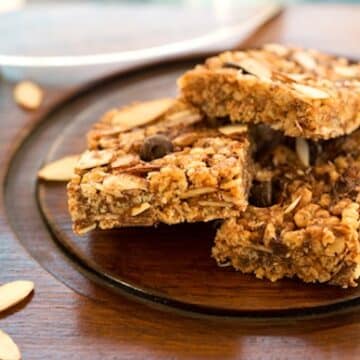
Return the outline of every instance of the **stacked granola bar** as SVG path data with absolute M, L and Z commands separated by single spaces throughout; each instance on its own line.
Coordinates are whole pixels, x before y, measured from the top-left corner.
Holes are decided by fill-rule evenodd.
M 360 195 L 360 129 L 360 65 L 315 51 L 270 44 L 260 49 L 224 53 L 185 73 L 178 81 L 181 94 L 180 99 L 159 99 L 109 111 L 88 133 L 88 149 L 81 157 L 76 168 L 76 175 L 68 185 L 69 205 L 75 232 L 81 234 L 98 227 L 103 229 L 125 226 L 151 226 L 160 222 L 170 224 L 219 219 L 224 220 L 217 232 L 212 255 L 221 266 L 230 265 L 238 270 L 275 281 L 284 277 L 296 277 L 306 282 L 326 282 L 344 287 L 355 286 L 360 275 L 359 213 Z
M 150 226 L 159 223 L 174 224 L 184 222 L 206 221 L 234 217 L 247 207 L 247 196 L 251 181 L 250 144 L 247 137 L 247 128 L 243 126 L 227 126 L 213 127 L 197 109 L 179 100 L 167 99 L 159 99 L 109 111 L 88 133 L 88 141 L 89 149 L 81 157 L 76 167 L 76 175 L 68 185 L 69 209 L 73 220 L 75 233 L 82 234 L 97 227 L 104 229 L 126 226 Z

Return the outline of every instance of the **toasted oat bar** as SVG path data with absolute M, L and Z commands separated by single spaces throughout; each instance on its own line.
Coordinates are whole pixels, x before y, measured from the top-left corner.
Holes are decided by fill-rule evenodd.
M 278 44 L 269 44 L 260 49 L 222 53 L 218 56 L 210 58 L 202 65 L 197 66 L 183 75 L 178 82 L 182 94 L 187 100 L 201 109 L 210 117 L 228 117 L 235 122 L 265 123 L 289 136 L 316 139 L 329 139 L 350 133 L 360 126 L 360 64 L 351 64 L 345 59 L 324 54 L 317 51 L 286 47 Z
M 256 164 L 256 176 L 250 196 L 249 203 L 253 204 L 239 217 L 226 220 L 218 231 L 212 253 L 219 265 L 230 265 L 244 273 L 253 273 L 259 278 L 266 278 L 274 281 L 286 277 L 296 277 L 306 282 L 325 282 L 346 288 L 356 286 L 360 273 L 359 216 L 360 190 L 360 129 L 351 135 L 320 143 L 291 144 L 289 140 L 278 146 Z
M 184 222 L 206 221 L 233 217 L 246 208 L 248 190 L 251 179 L 251 166 L 246 126 L 225 126 L 212 128 L 198 110 L 182 102 L 169 99 L 162 99 L 133 105 L 124 109 L 109 111 L 92 129 L 88 135 L 89 150 L 82 155 L 76 167 L 76 175 L 68 185 L 69 208 L 74 224 L 74 232 L 82 234 L 97 227 L 104 229 L 127 226 L 149 226 L 159 223 L 174 224 Z

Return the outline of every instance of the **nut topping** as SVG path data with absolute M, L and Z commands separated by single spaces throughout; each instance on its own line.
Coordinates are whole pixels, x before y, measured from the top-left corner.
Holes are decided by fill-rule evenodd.
M 76 168 L 79 169 L 83 170 L 92 168 L 100 166 L 107 165 L 111 160 L 113 156 L 113 151 L 109 150 L 105 150 L 91 151 L 87 150 L 89 151 L 84 152 L 81 157 L 77 164 Z
M 146 124 L 151 122 L 155 120 L 163 114 L 174 104 L 175 100 L 170 98 L 161 99 L 138 103 L 122 109 L 117 112 L 112 118 L 111 121 L 112 125 L 115 125 L 122 129 L 122 131 L 126 131 Z
M 69 181 L 74 175 L 74 170 L 79 158 L 79 155 L 74 155 L 72 156 L 68 156 L 50 163 L 44 166 L 38 173 L 38 177 L 41 179 L 51 181 Z
M 16 85 L 13 95 L 16 103 L 25 109 L 30 110 L 34 110 L 38 109 L 41 104 L 43 100 L 43 92 L 40 87 L 36 84 L 32 82 L 28 81 L 23 81 Z
M 310 149 L 308 144 L 306 140 L 302 138 L 296 138 L 296 152 L 302 164 L 307 167 L 310 166 Z
M 165 156 L 173 151 L 173 145 L 169 138 L 164 135 L 159 134 L 155 135 L 149 137 L 145 139 L 140 152 L 140 156 L 142 160 L 147 161 L 151 161 Z
M 306 85 L 295 83 L 293 83 L 292 86 L 295 90 L 303 96 L 309 99 L 317 100 L 326 99 L 330 97 L 330 95 L 326 92 L 322 90 Z

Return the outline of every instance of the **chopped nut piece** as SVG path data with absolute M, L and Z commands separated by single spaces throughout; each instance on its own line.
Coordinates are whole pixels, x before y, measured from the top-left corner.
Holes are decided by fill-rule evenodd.
M 239 61 L 237 61 L 237 63 L 241 68 L 245 70 L 245 72 L 254 75 L 259 78 L 262 79 L 270 79 L 271 77 L 271 72 L 265 65 L 254 59 L 250 58 L 246 58 Z
M 140 161 L 139 156 L 131 154 L 125 154 L 125 155 L 118 157 L 115 161 L 111 163 L 111 167 L 114 168 L 126 167 L 129 166 L 134 165 L 138 162 Z
M 113 156 L 113 151 L 109 150 L 101 150 L 97 151 L 95 150 L 93 151 L 87 151 L 84 153 L 82 155 L 76 166 L 77 169 L 81 169 L 83 170 L 92 168 L 100 166 L 107 165 L 111 160 Z
M 35 110 L 39 108 L 42 102 L 43 98 L 43 92 L 40 87 L 36 84 L 32 82 L 28 81 L 23 81 L 16 85 L 14 91 L 14 98 L 17 104 L 25 109 L 30 110 Z
M 301 84 L 295 83 L 291 85 L 297 92 L 309 99 L 320 100 L 329 98 L 330 96 L 328 93 L 322 90 L 309 86 Z
M 311 70 L 309 71 L 316 69 L 317 64 L 316 63 L 315 59 L 309 53 L 302 51 L 300 51 L 293 54 L 293 58 L 296 62 L 307 70 Z
M 343 66 L 338 65 L 334 67 L 334 70 L 337 74 L 346 78 L 350 78 L 359 77 L 360 75 L 360 69 L 359 65 L 355 65 Z
M 133 190 L 147 190 L 148 186 L 146 180 L 136 176 L 127 174 L 120 174 L 116 175 L 111 175 L 105 178 L 103 182 L 103 191 L 107 193 L 112 194 L 118 197 L 122 191 Z
M 86 233 L 95 229 L 96 227 L 96 223 L 90 225 L 85 227 L 81 227 L 77 228 L 77 233 L 78 235 L 82 235 Z
M 149 123 L 155 120 L 169 109 L 173 105 L 175 100 L 170 98 L 164 98 L 145 102 L 137 103 L 133 105 L 127 107 L 116 113 L 114 117 L 111 119 L 111 123 L 116 126 L 121 127 L 122 131 L 126 131 Z
M 7 335 L 4 331 L 0 330 L 0 359 L 3 360 L 19 360 L 21 359 L 21 355 L 20 351 L 18 347 L 8 334 Z
M 203 206 L 220 207 L 231 207 L 234 205 L 232 204 L 227 202 L 221 201 L 199 201 L 199 205 Z
M 23 300 L 33 291 L 34 287 L 34 283 L 30 281 L 14 281 L 0 286 L 0 312 L 5 310 L 15 305 Z
M 296 141 L 296 152 L 302 164 L 307 167 L 310 166 L 310 151 L 309 146 L 306 140 L 301 138 L 297 138 Z
M 79 159 L 79 155 L 75 155 L 71 156 L 68 156 L 50 163 L 44 166 L 38 173 L 38 177 L 45 180 L 52 181 L 69 181 L 74 175 L 74 170 L 77 163 Z
M 284 214 L 290 213 L 292 211 L 296 208 L 300 201 L 302 197 L 301 195 L 299 196 L 284 210 Z
M 289 49 L 285 46 L 278 44 L 274 43 L 264 44 L 264 49 L 268 51 L 272 52 L 280 56 L 285 56 L 289 53 Z
M 225 135 L 239 134 L 243 134 L 247 132 L 247 127 L 248 126 L 239 124 L 240 125 L 230 125 L 219 127 L 218 130 L 221 133 Z
M 142 213 L 150 208 L 152 206 L 148 203 L 142 203 L 142 204 L 131 209 L 131 215 L 134 216 L 140 215 Z
M 193 197 L 198 196 L 205 194 L 212 193 L 217 191 L 217 189 L 209 187 L 203 187 L 205 188 L 200 188 L 189 190 L 183 193 L 180 197 L 181 199 L 185 199 Z

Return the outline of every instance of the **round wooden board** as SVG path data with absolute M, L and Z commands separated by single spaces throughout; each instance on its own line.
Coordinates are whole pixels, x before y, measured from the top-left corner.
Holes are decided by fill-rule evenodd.
M 18 148 L 7 176 L 5 199 L 10 221 L 20 240 L 37 261 L 45 268 L 70 287 L 83 294 L 115 306 L 117 297 L 126 294 L 134 295 L 139 299 L 164 304 L 187 311 L 215 315 L 242 316 L 278 316 L 301 315 L 332 311 L 345 307 L 356 306 L 359 301 L 360 290 L 340 288 L 322 285 L 307 285 L 295 280 L 286 280 L 273 283 L 259 280 L 252 276 L 239 274 L 230 268 L 219 268 L 210 256 L 215 230 L 214 224 L 187 224 L 154 228 L 132 228 L 107 231 L 95 231 L 84 237 L 75 236 L 71 230 L 71 223 L 67 210 L 66 188 L 64 183 L 37 183 L 36 173 L 43 163 L 71 154 L 79 153 L 85 149 L 85 132 L 106 110 L 133 102 L 176 94 L 176 77 L 199 61 L 195 59 L 157 64 L 109 78 L 96 83 L 57 106 L 44 116 L 40 123 Z M 78 271 L 93 279 L 98 285 L 99 291 L 88 291 L 87 282 L 79 280 Z M 30 209 L 34 221 L 27 222 L 26 213 Z M 113 290 L 111 294 L 107 291 L 101 291 L 104 287 Z M 62 266 L 69 261 L 73 266 Z

